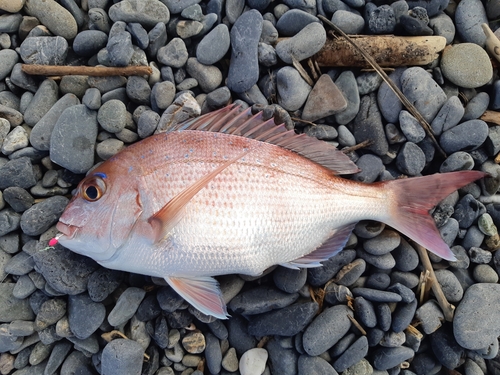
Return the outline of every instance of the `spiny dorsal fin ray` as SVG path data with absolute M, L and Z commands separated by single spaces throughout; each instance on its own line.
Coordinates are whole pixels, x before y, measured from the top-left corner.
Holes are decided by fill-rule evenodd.
M 336 174 L 349 174 L 359 172 L 358 167 L 343 153 L 330 144 L 303 134 L 296 134 L 294 130 L 287 130 L 284 125 L 276 125 L 273 119 L 265 120 L 261 111 L 253 115 L 250 107 L 242 111 L 238 105 L 233 104 L 216 111 L 208 113 L 195 119 L 174 126 L 170 131 L 195 130 L 225 133 L 249 138 L 279 146 L 299 154 L 329 169 Z

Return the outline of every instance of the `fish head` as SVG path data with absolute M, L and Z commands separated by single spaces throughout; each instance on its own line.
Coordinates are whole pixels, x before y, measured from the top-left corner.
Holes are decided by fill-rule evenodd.
M 90 257 L 99 262 L 108 260 L 114 256 L 119 248 L 125 243 L 142 211 L 137 186 L 133 177 L 123 172 L 121 166 L 114 167 L 113 163 L 109 160 L 89 173 L 79 184 L 73 197 L 62 214 L 56 227 L 60 233 L 58 240 L 62 245 L 75 252 Z

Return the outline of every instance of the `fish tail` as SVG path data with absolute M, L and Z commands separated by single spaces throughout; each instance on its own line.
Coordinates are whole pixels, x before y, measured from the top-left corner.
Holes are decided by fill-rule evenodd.
M 429 211 L 441 201 L 454 191 L 486 175 L 485 173 L 478 171 L 460 171 L 441 174 L 437 174 L 421 177 L 395 180 L 382 183 L 384 187 L 390 189 L 394 200 L 391 204 L 389 219 L 384 221 L 388 224 L 440 257 L 449 260 L 456 259 L 449 247 L 443 240 Z

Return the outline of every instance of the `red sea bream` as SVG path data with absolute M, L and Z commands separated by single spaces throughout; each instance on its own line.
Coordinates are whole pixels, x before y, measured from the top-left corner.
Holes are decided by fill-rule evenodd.
M 57 225 L 59 242 L 70 250 L 91 257 L 105 267 L 164 278 L 178 293 L 201 312 L 220 318 L 227 317 L 226 307 L 214 276 L 234 273 L 257 275 L 276 264 L 294 268 L 321 266 L 321 262 L 341 251 L 358 220 L 370 219 L 386 223 L 443 258 L 454 259 L 453 253 L 441 238 L 429 210 L 453 191 L 485 175 L 478 171 L 464 171 L 369 184 L 364 184 L 341 178 L 336 175 L 356 173 L 359 169 L 348 157 L 327 143 L 276 125 L 272 119 L 265 121 L 260 113 L 254 115 L 249 111 L 230 106 L 177 126 L 169 132 L 155 135 L 128 147 L 90 172 L 81 182 Z

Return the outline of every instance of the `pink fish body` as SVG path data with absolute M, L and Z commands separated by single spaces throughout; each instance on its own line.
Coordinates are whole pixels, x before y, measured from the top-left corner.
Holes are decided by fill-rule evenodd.
M 164 278 L 184 298 L 203 313 L 224 319 L 228 314 L 216 281 L 212 276 L 235 273 L 258 275 L 269 267 L 278 264 L 293 268 L 321 266 L 320 262 L 341 251 L 357 221 L 368 219 L 381 221 L 390 225 L 445 259 L 453 259 L 453 253 L 441 238 L 428 211 L 454 190 L 484 176 L 483 172 L 473 171 L 456 172 L 368 185 L 340 178 L 336 174 L 358 172 L 357 167 L 342 153 L 326 143 L 275 125 L 272 120 L 264 121 L 261 113 L 253 116 L 249 110 L 241 111 L 236 107 L 227 107 L 176 127 L 173 131 L 152 136 L 129 147 L 94 169 L 79 185 L 76 193 L 57 224 L 59 243 L 75 252 L 91 257 L 105 267 Z

